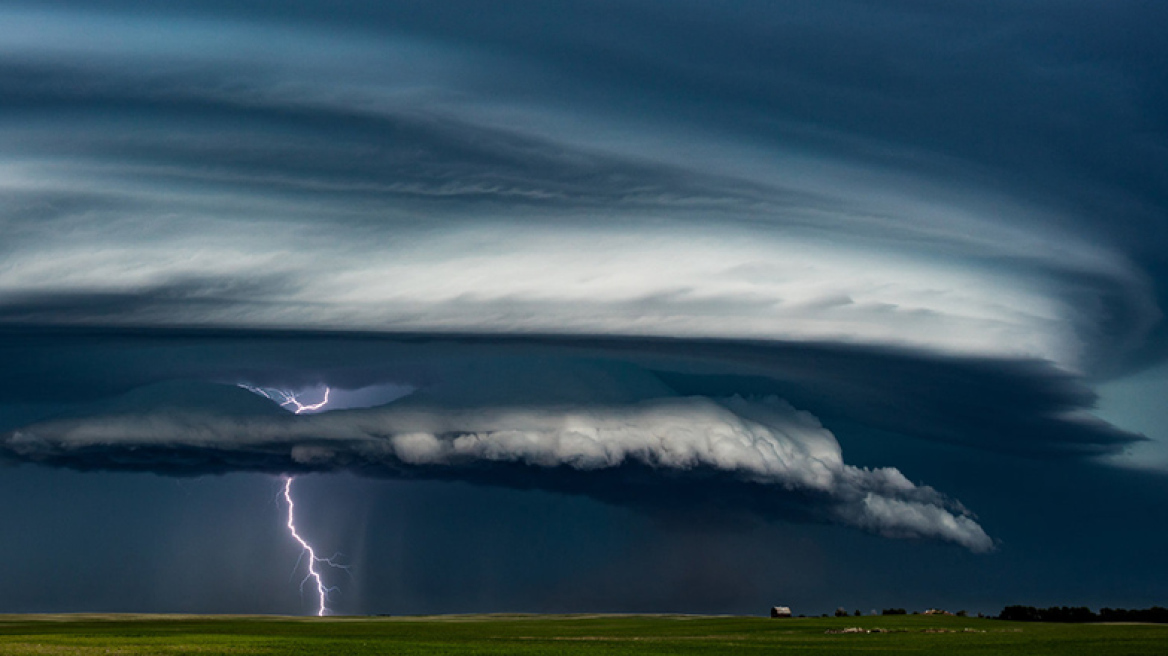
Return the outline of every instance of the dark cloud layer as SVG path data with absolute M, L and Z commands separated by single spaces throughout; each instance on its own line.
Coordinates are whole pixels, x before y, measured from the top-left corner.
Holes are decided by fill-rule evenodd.
M 1162 201 L 1164 166 L 1162 149 L 1164 92 L 1151 82 L 1167 59 L 1154 26 L 1164 23 L 1165 9 L 1152 1 L 1103 8 L 1088 2 L 1022 4 L 1005 0 L 992 3 L 921 3 L 791 2 L 785 3 L 737 2 L 715 8 L 701 3 L 558 3 L 555 8 L 534 8 L 525 3 L 498 3 L 488 11 L 471 2 L 430 7 L 414 3 L 348 3 L 342 8 L 309 1 L 283 4 L 277 12 L 265 3 L 169 3 L 165 9 L 139 2 L 101 3 L 141 15 L 218 17 L 301 26 L 329 25 L 362 33 L 424 37 L 466 48 L 535 60 L 569 78 L 588 82 L 584 93 L 604 89 L 603 102 L 624 99 L 626 111 L 663 102 L 676 106 L 675 113 L 714 116 L 757 138 L 765 118 L 781 118 L 845 135 L 870 135 L 982 162 L 1004 170 L 1026 170 L 1032 178 L 1021 183 L 1069 178 L 1069 182 L 1104 179 L 1118 189 L 1135 187 Z M 37 6 L 93 7 L 64 1 Z M 507 88 L 505 80 L 491 79 L 487 83 Z
M 120 169 L 123 174 L 171 185 L 208 185 L 266 193 L 342 197 L 346 203 L 377 198 L 516 205 L 668 207 L 735 204 L 748 211 L 752 203 L 782 201 L 782 193 L 757 184 L 688 171 L 683 168 L 590 152 L 521 133 L 476 125 L 420 110 L 368 108 L 321 99 L 288 97 L 269 76 L 259 72 L 227 85 L 211 69 L 202 75 L 167 72 L 153 75 L 51 64 L 0 64 L 0 92 L 6 99 L 0 118 L 39 125 L 58 118 L 68 124 L 45 133 L 30 130 L 7 138 L 23 148 L 70 157 L 75 164 L 102 166 L 104 176 Z M 111 117 L 120 117 L 127 122 L 110 122 Z
M 464 375 L 475 366 L 509 380 L 505 370 L 523 366 L 550 374 L 561 368 L 578 377 L 573 361 L 623 363 L 651 373 L 681 395 L 765 397 L 774 394 L 820 417 L 835 417 L 922 438 L 984 449 L 1050 457 L 1105 455 L 1143 439 L 1089 416 L 1097 396 L 1078 378 L 1040 362 L 941 357 L 892 350 L 831 345 L 640 339 L 450 335 L 397 335 L 275 332 L 47 329 L 34 331 L 9 329 L 1 349 L 13 375 L 0 382 L 0 390 L 8 399 L 39 402 L 100 401 L 152 383 L 176 379 L 242 382 L 292 388 L 321 383 L 350 388 L 390 382 L 427 386 Z M 537 393 L 526 402 L 539 403 Z

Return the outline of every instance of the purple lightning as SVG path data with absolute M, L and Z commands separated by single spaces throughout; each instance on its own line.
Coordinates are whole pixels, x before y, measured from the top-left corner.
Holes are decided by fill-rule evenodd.
M 311 578 L 315 583 L 319 601 L 318 616 L 324 616 L 330 613 L 327 604 L 328 594 L 336 589 L 325 586 L 320 573 L 317 568 L 317 563 L 324 563 L 332 567 L 343 569 L 347 568 L 334 562 L 331 558 L 318 557 L 312 546 L 298 533 L 295 525 L 294 504 L 291 494 L 291 488 L 294 477 L 286 476 L 283 494 L 288 506 L 287 521 L 287 526 L 292 537 L 299 543 L 303 550 L 302 559 L 304 554 L 308 555 L 307 563 L 308 573 L 301 583 L 301 590 Z
M 304 404 L 300 402 L 297 394 L 283 390 L 254 387 L 246 384 L 239 384 L 240 387 L 269 399 L 275 402 L 282 407 L 288 408 L 295 414 L 301 414 L 305 412 L 313 412 L 322 408 L 329 403 L 331 389 L 325 386 L 323 399 L 319 403 L 311 404 Z
M 311 579 L 315 584 L 319 605 L 316 615 L 324 616 L 330 613 L 327 605 L 329 594 L 337 589 L 326 586 L 317 565 L 322 563 L 334 568 L 348 570 L 347 566 L 335 562 L 336 557 L 326 558 L 318 556 L 312 546 L 298 533 L 295 523 L 295 508 L 291 493 L 292 484 L 294 480 L 294 476 L 285 476 L 283 494 L 288 507 L 286 525 L 292 537 L 302 548 L 300 561 L 304 561 L 307 554 L 307 574 L 301 582 L 301 593 L 306 585 Z M 298 393 L 281 389 L 256 387 L 239 382 L 238 386 L 251 392 L 269 399 L 286 409 L 297 414 L 317 412 L 330 403 L 330 387 L 324 387 L 323 399 L 314 405 L 300 402 Z
M 318 556 L 312 546 L 298 533 L 295 523 L 295 507 L 291 494 L 291 488 L 295 477 L 285 476 L 283 494 L 287 506 L 287 518 L 286 525 L 292 537 L 302 547 L 301 562 L 307 554 L 307 574 L 301 583 L 302 594 L 305 585 L 311 580 L 315 583 L 319 604 L 317 615 L 322 616 L 329 614 L 327 603 L 329 594 L 336 589 L 326 586 L 317 565 L 322 563 L 341 570 L 348 568 L 335 562 L 333 558 L 325 558 Z M 296 393 L 279 389 L 255 387 L 241 383 L 239 386 L 273 401 L 298 415 L 307 412 L 315 412 L 325 407 L 330 402 L 330 388 L 325 386 L 323 398 L 319 403 L 311 404 L 301 403 Z
M 307 411 L 314 411 L 322 408 L 329 403 L 330 388 L 325 386 L 323 400 L 316 404 L 305 405 L 300 403 L 296 396 L 290 395 L 287 402 L 280 405 L 293 404 L 295 407 L 294 414 L 300 414 Z

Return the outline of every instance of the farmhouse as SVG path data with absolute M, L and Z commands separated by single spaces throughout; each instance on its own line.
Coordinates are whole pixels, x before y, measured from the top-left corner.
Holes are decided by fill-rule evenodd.
M 792 615 L 791 608 L 784 606 L 776 606 L 771 608 L 770 617 L 775 618 L 790 618 Z

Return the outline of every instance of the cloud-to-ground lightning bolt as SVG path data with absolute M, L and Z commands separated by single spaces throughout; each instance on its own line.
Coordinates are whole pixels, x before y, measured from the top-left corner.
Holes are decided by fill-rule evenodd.
M 307 565 L 308 573 L 301 583 L 301 590 L 311 579 L 315 585 L 319 603 L 317 615 L 322 617 L 330 613 L 327 604 L 329 593 L 336 589 L 325 585 L 320 572 L 317 568 L 318 564 L 324 564 L 341 569 L 348 569 L 344 566 L 338 564 L 331 558 L 324 558 L 317 555 L 313 547 L 298 533 L 295 523 L 295 508 L 291 493 L 291 489 L 294 477 L 288 476 L 284 478 L 284 486 L 283 495 L 288 507 L 286 524 L 292 537 L 297 541 L 302 548 L 302 560 L 307 554 Z
M 310 580 L 315 586 L 318 599 L 317 616 L 323 616 L 330 613 L 327 605 L 329 594 L 336 591 L 335 587 L 326 586 L 318 566 L 322 564 L 335 568 L 348 570 L 347 566 L 336 563 L 336 556 L 329 558 L 318 556 L 314 548 L 298 533 L 295 521 L 295 507 L 291 494 L 294 476 L 285 476 L 283 494 L 287 507 L 287 518 L 286 525 L 292 537 L 300 546 L 302 550 L 297 566 L 307 557 L 307 574 L 301 582 L 301 593 Z M 264 388 L 238 383 L 239 387 L 264 397 L 293 412 L 298 415 L 307 412 L 317 412 L 330 403 L 330 387 L 324 387 L 323 399 L 319 403 L 307 404 L 300 402 L 298 393 L 276 388 Z

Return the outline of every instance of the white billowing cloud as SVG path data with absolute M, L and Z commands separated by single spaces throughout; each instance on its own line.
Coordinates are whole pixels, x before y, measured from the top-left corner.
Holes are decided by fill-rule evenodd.
M 310 416 L 228 417 L 199 411 L 166 411 L 51 421 L 18 430 L 3 437 L 2 448 L 16 458 L 57 465 L 133 467 L 180 474 L 208 462 L 230 469 L 352 469 L 393 474 L 406 470 L 447 476 L 502 465 L 535 469 L 568 468 L 582 474 L 631 465 L 678 475 L 716 473 L 758 486 L 756 494 L 798 499 L 819 516 L 888 536 L 926 538 L 952 542 L 978 552 L 993 549 L 993 541 L 961 506 L 928 487 L 914 485 L 895 469 L 862 469 L 845 464 L 838 441 L 815 417 L 775 398 L 758 401 L 692 397 L 655 399 L 623 405 L 596 406 L 574 404 L 540 406 L 440 407 L 400 402 L 374 409 L 342 411 Z
M 890 498 L 868 492 L 860 503 L 840 509 L 840 517 L 853 524 L 889 537 L 911 537 L 933 533 L 967 536 L 966 546 L 976 551 L 990 548 L 992 544 L 976 521 L 969 516 L 951 512 L 935 504 L 924 502 Z
M 326 231 L 295 223 L 275 231 L 274 225 L 200 222 L 198 235 L 179 231 L 173 243 L 168 239 L 143 242 L 121 233 L 106 245 L 85 230 L 10 254 L 0 268 L 0 299 L 76 294 L 146 294 L 182 281 L 209 280 L 208 290 L 160 296 L 159 303 L 90 320 L 135 323 L 514 333 L 607 334 L 683 337 L 819 340 L 896 345 L 950 353 L 1047 358 L 1074 367 L 1080 347 L 1065 305 L 1042 288 L 1005 273 L 959 267 L 909 255 L 866 251 L 843 242 L 827 243 L 761 229 L 678 227 L 541 227 L 512 222 L 424 235 L 404 229 L 392 240 L 363 240 L 357 231 L 330 225 Z M 278 281 L 269 288 L 234 284 L 241 281 Z

